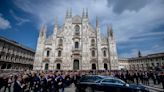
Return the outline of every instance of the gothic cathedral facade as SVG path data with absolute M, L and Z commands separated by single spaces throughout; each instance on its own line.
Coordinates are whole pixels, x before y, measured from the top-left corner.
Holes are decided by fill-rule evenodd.
M 76 15 L 77 16 L 72 16 L 72 12 L 71 11 L 67 11 L 65 19 L 64 25 L 59 28 L 56 20 L 53 32 L 49 37 L 46 37 L 46 31 L 47 29 L 45 25 L 42 26 L 39 35 L 37 45 L 34 62 L 33 69 L 36 70 L 118 70 L 118 59 L 116 45 L 112 29 L 112 27 L 107 27 L 107 37 L 102 36 L 100 32 L 99 22 L 98 21 L 96 17 L 96 27 L 94 28 L 89 22 L 88 15 L 88 11 L 86 10 L 87 11 L 83 11 L 82 16 Z

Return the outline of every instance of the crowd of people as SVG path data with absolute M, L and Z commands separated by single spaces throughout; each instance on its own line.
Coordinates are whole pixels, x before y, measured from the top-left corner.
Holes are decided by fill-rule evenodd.
M 108 71 L 93 70 L 89 71 L 28 71 L 16 73 L 1 74 L 0 79 L 0 90 L 4 89 L 3 90 L 3 92 L 11 92 L 11 87 L 13 87 L 13 92 L 60 92 L 64 92 L 64 89 L 74 83 L 76 87 L 76 85 L 77 83 L 81 77 L 82 76 L 88 74 L 93 75 L 95 74 L 109 76 L 113 76 L 121 79 L 128 83 L 134 83 L 138 84 L 141 83 L 145 85 L 149 85 L 151 80 L 152 82 L 153 80 L 154 85 L 157 85 L 162 84 L 164 89 L 164 72 L 148 71 L 150 72 L 140 71 Z

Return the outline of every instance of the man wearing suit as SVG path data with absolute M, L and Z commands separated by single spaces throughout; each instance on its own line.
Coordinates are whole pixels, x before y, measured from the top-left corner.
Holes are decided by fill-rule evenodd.
M 12 88 L 14 88 L 13 92 L 22 92 L 24 90 L 22 90 L 24 86 L 24 84 L 21 84 L 22 79 L 21 76 L 17 76 L 15 82 L 14 83 L 14 87 Z
M 163 88 L 164 90 L 164 72 L 161 72 L 161 73 L 160 77 Z

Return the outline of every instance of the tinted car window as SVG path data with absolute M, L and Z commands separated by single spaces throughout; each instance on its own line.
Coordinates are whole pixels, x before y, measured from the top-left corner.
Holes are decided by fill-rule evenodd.
M 83 82 L 94 82 L 99 80 L 103 78 L 96 76 L 85 76 L 81 78 L 80 81 Z
M 90 76 L 85 76 L 81 78 L 80 81 L 83 82 L 87 82 L 91 80 Z
M 123 84 L 125 84 L 125 82 L 121 80 L 116 80 L 116 83 Z
M 120 80 L 114 79 L 105 79 L 101 82 L 113 83 L 122 84 L 124 84 L 124 82 Z
M 104 79 L 102 82 L 114 83 L 116 83 L 116 81 L 112 79 Z

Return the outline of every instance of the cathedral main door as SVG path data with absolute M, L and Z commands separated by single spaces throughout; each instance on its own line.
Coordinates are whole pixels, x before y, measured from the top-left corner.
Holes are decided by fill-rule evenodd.
M 92 64 L 92 70 L 96 70 L 96 64 Z
M 79 70 L 79 60 L 74 60 L 73 65 L 73 70 Z

